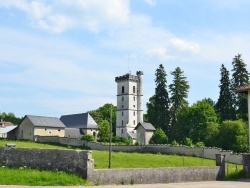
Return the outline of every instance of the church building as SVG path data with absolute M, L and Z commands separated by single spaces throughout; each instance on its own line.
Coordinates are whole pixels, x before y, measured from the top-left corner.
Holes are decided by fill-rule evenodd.
M 137 135 L 136 134 L 135 128 L 139 122 L 143 122 L 143 72 L 141 71 L 137 71 L 135 76 L 130 73 L 126 74 L 122 76 L 116 77 L 115 80 L 117 84 L 117 107 L 116 130 L 116 135 L 119 136 L 124 137 L 128 137 L 132 139 L 136 139 Z

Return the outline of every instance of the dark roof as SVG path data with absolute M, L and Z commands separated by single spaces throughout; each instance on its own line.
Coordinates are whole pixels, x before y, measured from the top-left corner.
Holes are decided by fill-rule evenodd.
M 56 117 L 51 117 L 39 116 L 27 115 L 23 118 L 27 118 L 26 117 L 31 121 L 34 126 L 43 127 L 58 127 L 65 128 L 65 125 Z
M 250 84 L 242 86 L 241 86 L 236 89 L 236 92 L 241 93 L 241 92 L 245 92 L 249 90 L 250 90 Z
M 154 131 L 156 130 L 154 127 L 151 123 L 139 122 L 137 126 L 135 127 L 135 131 L 138 127 L 139 126 L 141 125 L 145 130 Z
M 83 136 L 80 134 L 80 130 L 76 128 L 65 128 L 65 137 L 77 138 L 81 138 Z
M 89 113 L 79 113 L 81 114 L 64 115 L 60 117 L 60 120 L 64 123 L 67 128 L 83 128 L 87 129 L 88 128 L 92 129 L 97 129 L 97 124 L 94 120 Z

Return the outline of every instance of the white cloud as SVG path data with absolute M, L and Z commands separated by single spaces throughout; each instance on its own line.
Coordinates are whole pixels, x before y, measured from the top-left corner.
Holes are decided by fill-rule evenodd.
M 156 4 L 156 0 L 143 0 L 151 6 L 155 6 Z
M 95 0 L 65 0 L 59 1 L 55 0 L 49 1 L 31 0 L 33 1 L 17 0 L 2 0 L 0 3 L 0 7 L 9 8 L 15 8 L 26 13 L 31 25 L 36 28 L 39 28 L 51 32 L 62 32 L 70 28 L 84 28 L 91 31 L 95 32 L 99 32 L 101 29 L 118 25 L 120 25 L 128 21 L 129 15 L 130 14 L 129 7 L 129 0 L 119 0 L 121 1 L 113 0 L 101 0 L 103 1 Z
M 198 53 L 200 50 L 199 44 L 193 42 L 189 42 L 176 38 L 172 38 L 171 40 L 170 38 L 170 43 L 179 50 L 184 51 L 189 51 L 194 53 Z

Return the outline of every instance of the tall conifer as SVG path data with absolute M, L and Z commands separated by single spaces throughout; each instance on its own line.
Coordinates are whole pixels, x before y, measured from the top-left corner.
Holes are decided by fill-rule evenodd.
M 238 87 L 246 85 L 249 83 L 249 74 L 246 68 L 246 65 L 241 57 L 241 54 L 237 54 L 233 59 L 232 66 L 233 64 L 232 75 L 232 86 L 234 103 L 238 117 L 243 119 L 247 121 L 248 117 L 247 115 L 248 111 L 247 106 L 247 95 L 244 93 L 236 93 L 235 91 Z
M 230 84 L 229 72 L 223 64 L 222 64 L 220 69 L 221 73 L 220 86 L 219 84 L 220 91 L 219 98 L 215 106 L 216 110 L 217 113 L 220 118 L 220 120 L 221 122 L 225 120 L 235 120 L 236 116 L 235 115 L 235 110 L 233 106 L 233 99 L 232 92 Z
M 167 82 L 166 77 L 167 75 L 165 71 L 164 67 L 161 63 L 158 68 L 156 70 L 155 76 L 156 76 L 155 80 L 156 86 L 155 91 L 155 95 L 150 98 L 149 103 L 147 103 L 147 108 L 148 121 L 152 123 L 156 128 L 161 128 L 168 134 L 170 130 L 170 125 L 169 102 L 169 97 L 167 89 Z

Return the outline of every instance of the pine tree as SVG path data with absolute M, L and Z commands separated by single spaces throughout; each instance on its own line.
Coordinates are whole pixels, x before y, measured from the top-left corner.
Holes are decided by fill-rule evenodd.
M 220 91 L 219 98 L 215 106 L 216 110 L 216 112 L 220 118 L 220 120 L 221 122 L 225 120 L 235 120 L 236 118 L 235 114 L 235 110 L 233 106 L 233 95 L 232 93 L 230 80 L 229 76 L 229 72 L 223 64 L 222 65 L 220 70 L 221 72 L 220 86 L 219 84 Z
M 177 115 L 180 110 L 181 109 L 185 106 L 188 105 L 188 101 L 186 100 L 188 96 L 188 91 L 190 87 L 187 81 L 186 82 L 186 78 L 183 74 L 185 73 L 178 67 L 170 74 L 173 76 L 173 83 L 169 85 L 170 95 L 171 93 L 170 102 L 171 106 L 170 110 L 171 118 L 171 126 L 173 127 L 176 123 L 177 119 Z
M 156 76 L 155 80 L 156 86 L 155 91 L 155 95 L 150 98 L 149 103 L 147 103 L 147 108 L 148 121 L 152 123 L 156 128 L 161 128 L 168 134 L 170 130 L 169 125 L 170 121 L 169 108 L 169 98 L 167 88 L 167 82 L 166 77 L 167 75 L 164 68 L 162 64 L 158 65 L 160 66 L 156 70 L 155 76 Z
M 232 86 L 233 96 L 234 104 L 238 117 L 243 119 L 243 120 L 247 121 L 248 115 L 247 117 L 248 112 L 247 105 L 247 95 L 244 93 L 236 93 L 235 91 L 238 87 L 246 85 L 249 83 L 249 74 L 246 68 L 246 65 L 241 57 L 241 54 L 239 54 L 233 58 L 233 62 L 232 63 L 233 67 L 232 72 L 233 72 L 232 77 L 232 82 L 231 80 Z

